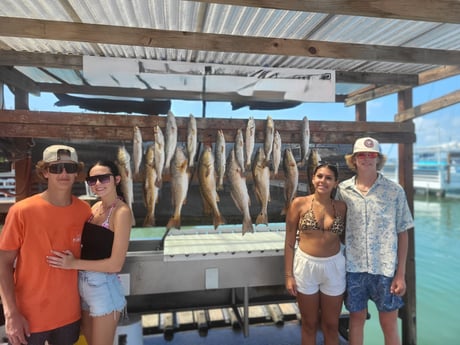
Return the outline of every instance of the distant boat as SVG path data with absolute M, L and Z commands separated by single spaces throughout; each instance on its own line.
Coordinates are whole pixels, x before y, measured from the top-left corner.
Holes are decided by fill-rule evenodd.
M 429 193 L 441 196 L 448 194 L 460 194 L 460 142 L 455 141 L 448 143 L 423 147 L 414 147 L 414 161 L 413 172 L 414 188 L 416 192 L 425 194 Z M 391 179 L 397 180 L 397 162 L 393 162 L 389 161 L 385 166 L 382 173 Z

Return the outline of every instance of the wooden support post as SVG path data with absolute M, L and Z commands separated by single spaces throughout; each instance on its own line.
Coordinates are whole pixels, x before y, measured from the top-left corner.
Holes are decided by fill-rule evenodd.
M 29 110 L 29 94 L 25 91 L 20 89 L 16 89 L 14 92 L 15 98 L 15 109 L 19 110 L 20 109 L 25 110 Z
M 20 160 L 15 161 L 15 173 L 16 195 L 16 201 L 21 200 L 31 195 L 31 176 L 32 166 L 31 168 L 32 161 L 30 155 L 25 158 Z M 29 95 L 26 91 L 16 88 L 14 92 L 15 98 L 15 109 L 29 110 Z M 20 140 L 25 140 L 23 139 L 17 139 Z
M 26 158 L 15 161 L 15 183 L 16 189 L 15 193 L 17 197 L 15 198 L 16 202 L 26 198 L 31 195 L 31 178 L 32 164 L 32 160 L 30 154 Z
M 0 109 L 4 109 L 4 84 L 0 82 Z
M 407 288 L 405 298 L 405 305 L 400 311 L 400 316 L 402 320 L 402 345 L 417 345 L 416 326 L 416 285 L 415 262 L 415 250 L 414 229 L 408 230 L 409 239 L 406 270 L 406 280 Z M 414 199 L 413 176 L 413 144 L 404 143 L 398 145 L 399 163 L 398 174 L 400 183 L 406 191 L 407 198 L 412 214 L 414 214 Z M 398 113 L 412 107 L 412 89 L 398 92 Z
M 365 102 L 361 103 L 356 104 L 355 109 L 355 121 L 367 121 L 367 103 Z

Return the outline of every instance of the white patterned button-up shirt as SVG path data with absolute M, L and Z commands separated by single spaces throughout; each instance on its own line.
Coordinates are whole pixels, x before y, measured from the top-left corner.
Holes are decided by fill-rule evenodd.
M 362 195 L 355 186 L 356 176 L 340 183 L 337 193 L 337 198 L 346 202 L 347 206 L 346 233 L 345 241 L 346 247 L 346 268 L 348 272 L 364 272 L 393 277 L 396 269 L 397 259 L 398 233 L 408 230 L 414 226 L 412 215 L 409 208 L 404 190 L 400 185 L 378 174 L 378 178 L 366 195 Z

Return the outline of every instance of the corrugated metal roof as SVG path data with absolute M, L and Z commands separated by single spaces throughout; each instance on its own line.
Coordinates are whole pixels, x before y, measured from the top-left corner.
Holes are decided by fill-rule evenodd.
M 447 50 L 460 53 L 460 24 L 384 18 L 264 8 L 181 0 L 99 0 L 3 0 L 0 9 L 0 16 L 9 17 L 91 24 L 197 33 L 271 38 L 291 40 L 304 40 L 386 47 Z M 129 45 L 85 42 L 84 38 L 77 41 L 34 38 L 35 34 L 24 27 L 22 37 L 7 37 L 0 31 L 0 48 L 13 51 L 84 56 L 83 55 L 160 60 L 173 63 L 177 61 L 268 67 L 318 69 L 351 72 L 402 74 L 418 74 L 440 66 L 414 61 L 387 61 L 383 58 L 361 59 L 336 58 L 285 55 L 269 55 L 262 53 L 231 52 L 195 50 Z M 44 67 L 40 70 L 30 67 L 16 67 L 36 83 L 64 83 L 72 85 L 81 85 L 85 83 L 80 74 L 66 69 Z M 338 81 L 336 90 L 338 95 L 357 91 L 368 83 Z M 458 7 L 452 9 L 458 12 Z

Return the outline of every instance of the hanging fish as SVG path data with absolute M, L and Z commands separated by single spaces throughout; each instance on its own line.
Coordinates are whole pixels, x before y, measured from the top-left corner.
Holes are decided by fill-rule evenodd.
M 234 146 L 235 156 L 237 162 L 240 167 L 240 170 L 243 175 L 245 172 L 244 148 L 244 142 L 242 129 L 238 128 L 236 133 Z
M 267 119 L 266 124 L 265 137 L 264 146 L 264 150 L 267 162 L 268 162 L 272 159 L 271 158 L 273 147 L 274 135 L 275 127 L 274 122 L 271 116 L 268 116 Z
M 129 207 L 131 211 L 132 219 L 132 226 L 135 226 L 135 222 L 136 223 L 133 211 L 132 206 L 134 199 L 133 184 L 133 180 L 131 166 L 131 159 L 129 154 L 124 145 L 118 148 L 117 159 L 117 163 L 119 170 L 121 178 L 121 189 L 126 203 Z
M 258 200 L 261 205 L 261 210 L 258 215 L 256 219 L 256 224 L 264 224 L 268 225 L 268 204 L 270 201 L 270 170 L 267 164 L 264 151 L 262 147 L 259 148 L 254 159 L 252 170 L 254 182 L 255 194 Z
M 140 167 L 142 160 L 143 150 L 143 146 L 142 134 L 138 126 L 134 126 L 133 141 L 133 157 L 134 171 L 134 175 L 140 174 L 139 173 Z
M 191 114 L 190 113 L 187 131 L 187 146 L 188 164 L 191 169 L 194 166 L 195 158 L 197 151 L 197 126 L 195 117 Z
M 243 214 L 242 228 L 242 232 L 243 236 L 246 232 L 253 232 L 254 230 L 250 214 L 250 200 L 247 188 L 246 181 L 246 177 L 241 172 L 241 168 L 239 164 L 236 159 L 235 151 L 233 147 L 229 155 L 227 166 L 227 176 L 230 182 L 231 190 L 231 196 L 235 204 L 239 211 Z
M 299 174 L 297 164 L 291 149 L 287 147 L 284 151 L 283 160 L 283 165 L 285 177 L 284 187 L 285 205 L 280 215 L 286 215 L 292 201 L 295 197 L 297 192 Z
M 205 214 L 211 214 L 213 218 L 214 230 L 220 225 L 225 223 L 225 222 L 218 207 L 219 197 L 216 190 L 216 177 L 214 163 L 214 156 L 212 152 L 211 146 L 208 145 L 204 147 L 199 160 L 198 167 L 198 175 L 201 197 L 202 195 L 204 210 Z
M 162 184 L 162 178 L 165 162 L 165 142 L 162 130 L 157 124 L 154 128 L 154 165 L 156 172 L 156 178 L 155 185 L 160 188 Z
M 273 146 L 273 163 L 272 161 L 273 166 L 274 176 L 276 177 L 278 174 L 279 166 L 281 161 L 282 149 L 282 144 L 281 137 L 278 131 L 275 131 Z
M 255 122 L 253 117 L 249 117 L 247 124 L 245 136 L 245 145 L 246 165 L 246 169 L 250 169 L 251 165 L 252 155 L 254 149 L 255 143 Z
M 170 168 L 171 160 L 175 152 L 177 144 L 177 133 L 178 131 L 175 116 L 170 110 L 167 115 L 167 120 L 165 136 L 165 164 L 164 168 L 167 173 L 170 173 Z
M 304 167 L 307 163 L 310 152 L 310 134 L 309 121 L 307 117 L 308 116 L 304 116 L 302 121 L 301 144 L 301 159 L 299 163 L 299 167 Z
M 222 130 L 219 129 L 217 132 L 217 135 L 215 147 L 215 164 L 217 176 L 217 190 L 219 191 L 224 189 L 223 185 L 223 181 L 225 173 L 226 167 L 226 144 L 224 135 Z
M 189 185 L 188 162 L 184 149 L 180 146 L 176 147 L 175 152 L 171 161 L 171 195 L 174 211 L 173 215 L 167 223 L 167 230 L 173 228 L 180 229 L 181 225 L 181 213 L 182 207 L 185 203 Z
M 145 216 L 143 224 L 144 227 L 149 226 L 155 226 L 155 209 L 158 202 L 159 189 L 156 184 L 157 174 L 154 163 L 155 157 L 155 149 L 154 145 L 150 145 L 147 149 L 145 157 L 145 170 L 144 193 L 144 204 L 147 210 L 146 216 Z

